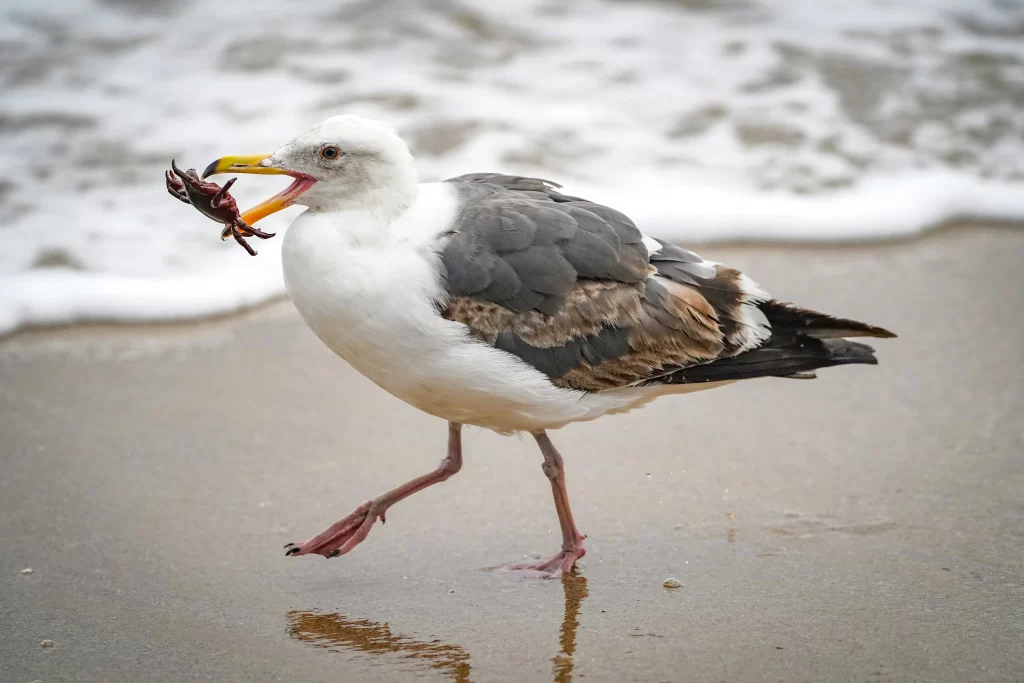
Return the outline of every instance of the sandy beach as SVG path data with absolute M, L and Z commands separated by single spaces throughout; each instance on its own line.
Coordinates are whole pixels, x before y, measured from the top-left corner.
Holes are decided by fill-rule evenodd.
M 361 547 L 343 559 L 284 558 L 282 544 L 308 537 L 364 500 L 434 466 L 443 453 L 446 427 L 379 390 L 320 345 L 286 301 L 237 317 L 196 324 L 143 327 L 99 326 L 24 332 L 0 342 L 0 625 L 0 681 L 572 681 L 1019 681 L 1024 679 L 1024 311 L 1024 231 L 960 226 L 915 241 L 847 247 L 704 247 L 701 254 L 743 268 L 777 297 L 888 327 L 901 338 L 877 343 L 881 366 L 825 369 L 816 381 L 763 380 L 658 402 L 639 412 L 567 428 L 551 435 L 565 455 L 570 492 L 589 549 L 575 577 L 549 581 L 515 579 L 490 568 L 557 548 L 560 534 L 535 445 L 471 428 L 465 436 L 466 464 L 460 475 L 395 507 Z M 661 584 L 671 576 L 683 584 L 672 591 Z

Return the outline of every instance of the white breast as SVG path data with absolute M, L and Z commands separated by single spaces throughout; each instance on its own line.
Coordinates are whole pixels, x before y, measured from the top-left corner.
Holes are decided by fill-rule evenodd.
M 424 185 L 419 200 L 401 219 L 390 225 L 361 212 L 301 213 L 285 236 L 282 253 L 286 286 L 291 299 L 310 328 L 333 351 L 382 388 L 419 409 L 445 419 L 507 432 L 555 428 L 571 422 L 629 409 L 664 392 L 647 389 L 630 389 L 592 394 L 557 388 L 541 373 L 513 356 L 475 340 L 464 325 L 441 318 L 436 303 L 445 299 L 439 272 L 438 237 L 449 228 L 455 207 L 449 188 Z

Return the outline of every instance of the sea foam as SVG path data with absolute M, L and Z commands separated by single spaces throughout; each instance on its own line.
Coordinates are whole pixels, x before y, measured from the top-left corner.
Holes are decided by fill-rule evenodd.
M 0 204 L 5 216 L 0 263 L 0 334 L 26 326 L 89 321 L 176 321 L 234 311 L 283 294 L 278 239 L 257 243 L 257 259 L 217 237 L 220 228 L 166 195 L 161 174 L 171 159 L 200 168 L 217 156 L 266 152 L 323 118 L 344 111 L 388 120 L 410 141 L 425 181 L 483 170 L 550 177 L 573 192 L 624 210 L 648 233 L 685 243 L 725 240 L 796 241 L 877 240 L 912 235 L 953 219 L 1024 220 L 1024 72 L 1024 10 L 1011 3 L 966 3 L 959 0 L 824 2 L 820 0 L 661 2 L 506 0 L 490 3 L 360 0 L 295 7 L 267 0 L 240 3 L 12 2 L 0 10 L 0 62 L 5 94 L 0 110 Z M 242 177 L 233 193 L 245 207 L 282 187 L 278 178 Z M 284 231 L 294 209 L 260 224 L 269 231 Z

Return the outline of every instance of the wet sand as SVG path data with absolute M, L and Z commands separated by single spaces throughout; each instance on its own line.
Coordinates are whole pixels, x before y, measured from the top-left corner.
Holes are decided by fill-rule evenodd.
M 396 506 L 359 549 L 342 559 L 284 558 L 282 544 L 306 538 L 371 496 L 433 467 L 444 452 L 445 426 L 385 394 L 322 348 L 286 302 L 237 318 L 192 325 L 133 328 L 102 327 L 29 332 L 0 343 L 0 680 L 435 681 L 1018 681 L 1024 678 L 1024 355 L 1024 232 L 961 228 L 908 243 L 840 248 L 705 247 L 702 254 L 743 267 L 776 296 L 892 328 L 901 339 L 877 342 L 881 366 L 826 369 L 816 381 L 763 380 L 658 402 L 639 412 L 567 428 L 552 435 L 564 453 L 577 519 L 589 538 L 578 576 L 553 581 L 521 580 L 488 570 L 495 565 L 557 550 L 559 535 L 549 490 L 533 442 L 468 429 L 465 467 L 457 477 Z M 680 589 L 662 588 L 667 577 L 679 578 Z

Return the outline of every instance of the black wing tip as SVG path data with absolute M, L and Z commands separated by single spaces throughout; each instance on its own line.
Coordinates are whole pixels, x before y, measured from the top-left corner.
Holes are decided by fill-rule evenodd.
M 820 340 L 825 352 L 820 360 L 820 365 L 816 364 L 817 367 L 827 367 L 850 364 L 878 365 L 879 361 L 875 355 L 875 349 L 870 345 L 847 339 L 841 338 Z
M 887 329 L 851 319 L 841 318 L 811 310 L 788 302 L 771 299 L 760 304 L 759 307 L 768 319 L 774 329 L 821 339 L 852 337 L 897 338 L 896 334 Z
M 688 367 L 651 380 L 646 384 L 682 384 L 753 379 L 763 377 L 797 377 L 810 379 L 810 374 L 819 369 L 850 364 L 879 365 L 873 347 L 863 343 L 846 339 L 818 339 L 808 336 L 798 336 L 788 339 L 777 339 L 778 345 L 771 343 L 735 356 L 717 360 L 707 364 Z

